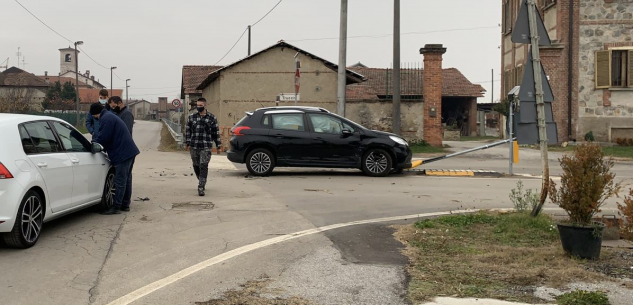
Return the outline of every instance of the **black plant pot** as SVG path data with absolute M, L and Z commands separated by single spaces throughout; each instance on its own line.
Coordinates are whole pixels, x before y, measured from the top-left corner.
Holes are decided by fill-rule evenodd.
M 567 254 L 576 257 L 595 260 L 599 259 L 604 229 L 604 224 L 598 223 L 594 226 L 579 226 L 568 224 L 559 224 L 557 225 L 563 248 Z

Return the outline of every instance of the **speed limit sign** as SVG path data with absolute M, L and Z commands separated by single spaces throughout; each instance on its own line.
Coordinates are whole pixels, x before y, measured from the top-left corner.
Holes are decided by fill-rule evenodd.
M 176 108 L 180 108 L 182 105 L 181 101 L 179 99 L 175 99 L 172 101 L 172 105 Z

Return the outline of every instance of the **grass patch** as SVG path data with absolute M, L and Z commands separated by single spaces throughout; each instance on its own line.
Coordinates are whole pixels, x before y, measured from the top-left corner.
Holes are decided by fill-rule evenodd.
M 604 292 L 590 292 L 582 290 L 577 290 L 572 292 L 564 294 L 556 298 L 557 304 L 564 305 L 609 305 L 610 303 L 607 296 Z
M 482 141 L 499 140 L 499 138 L 498 137 L 490 136 L 461 136 L 460 139 L 460 141 Z
M 171 134 L 166 124 L 162 123 L 163 124 L 161 132 L 161 137 L 160 144 L 158 148 L 159 151 L 168 152 L 180 151 L 181 149 L 179 148 L 177 143 Z
M 453 215 L 419 221 L 413 225 L 399 227 L 396 237 L 407 245 L 405 253 L 410 259 L 411 264 L 408 270 L 411 277 L 408 296 L 411 302 L 415 304 L 427 301 L 436 296 L 447 296 L 485 298 L 491 298 L 531 303 L 544 301 L 533 296 L 533 288 L 542 285 L 559 288 L 570 282 L 582 281 L 589 282 L 606 279 L 604 275 L 586 270 L 582 262 L 567 257 L 562 250 L 555 225 L 551 218 L 545 214 L 534 219 L 526 213 L 493 214 L 489 213 Z
M 429 153 L 427 154 L 436 153 L 443 153 L 447 151 L 444 148 L 440 147 L 436 147 L 424 142 L 420 143 L 416 143 L 410 144 L 410 148 L 413 154 L 422 153 Z
M 633 147 L 629 146 L 630 147 L 620 146 L 614 146 L 612 147 L 602 147 L 604 153 L 607 156 L 619 158 L 629 158 L 633 159 Z M 573 152 L 575 146 L 569 145 L 571 146 L 564 147 L 553 145 L 555 146 L 548 146 L 548 151 L 555 152 Z M 534 149 L 540 149 L 536 146 L 529 146 Z

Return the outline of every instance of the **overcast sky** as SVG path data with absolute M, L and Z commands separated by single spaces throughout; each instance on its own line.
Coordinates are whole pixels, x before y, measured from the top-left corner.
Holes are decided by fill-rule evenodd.
M 72 41 L 84 41 L 83 48 L 97 63 L 80 53 L 79 60 L 79 71 L 90 70 L 103 84 L 110 85 L 110 70 L 102 67 L 118 66 L 113 82 L 115 88 L 125 88 L 125 79 L 130 78 L 130 98 L 144 98 L 156 102 L 158 96 L 178 97 L 181 83 L 181 69 L 183 65 L 213 65 L 227 52 L 248 25 L 254 23 L 267 13 L 280 0 L 102 0 L 17 0 L 53 29 Z M 488 92 L 485 101 L 490 101 L 491 69 L 495 69 L 495 100 L 499 99 L 500 35 L 501 9 L 499 0 L 401 0 L 401 62 L 422 63 L 420 48 L 429 43 L 442 43 L 449 49 L 444 58 L 444 68 L 456 67 L 472 82 L 480 83 Z M 282 39 L 337 64 L 340 9 L 340 0 L 283 0 L 273 12 L 253 28 L 252 45 L 253 53 L 271 45 Z M 1 21 L 0 40 L 0 63 L 8 57 L 10 66 L 17 66 L 16 52 L 19 46 L 25 60 L 24 70 L 40 75 L 47 71 L 54 76 L 59 73 L 59 48 L 69 47 L 70 43 L 47 28 L 25 10 L 14 0 L 0 0 Z M 359 61 L 370 67 L 391 67 L 393 52 L 393 0 L 349 0 L 348 31 L 348 66 Z M 245 57 L 247 53 L 247 41 L 245 36 L 219 64 L 225 65 Z M 382 36 L 375 38 L 351 38 L 354 36 Z

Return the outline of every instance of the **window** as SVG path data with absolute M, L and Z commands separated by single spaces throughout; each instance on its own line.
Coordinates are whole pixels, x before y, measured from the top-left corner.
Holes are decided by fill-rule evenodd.
M 302 113 L 289 113 L 287 114 L 278 114 L 272 115 L 273 129 L 285 130 L 300 131 L 305 131 L 304 118 Z
M 269 127 L 270 127 L 270 116 L 268 115 L 264 115 L 262 119 L 262 125 Z
M 72 55 L 70 54 L 66 54 L 65 57 L 65 62 L 72 62 Z
M 21 138 L 23 149 L 26 154 L 36 154 L 37 150 L 34 145 L 32 140 L 28 133 L 24 127 L 25 126 L 19 126 L 19 130 Z
M 506 0 L 503 3 L 503 15 L 502 22 L 503 20 L 502 33 L 507 34 L 511 33 L 514 20 L 512 19 L 513 15 L 512 2 L 514 1 Z
M 612 88 L 633 88 L 633 48 L 629 49 L 620 49 L 597 51 L 595 55 L 595 84 L 597 89 Z
M 328 115 L 316 114 L 309 114 L 311 124 L 312 122 L 313 131 L 316 133 L 339 134 L 342 134 L 342 130 L 344 129 L 343 125 L 340 119 L 332 117 Z
M 73 128 L 64 124 L 57 122 L 53 122 L 53 125 L 56 130 L 65 150 L 69 152 L 91 152 L 90 143 L 78 132 Z
M 63 151 L 51 128 L 48 123 L 43 121 L 23 124 L 34 145 L 37 150 L 37 153 L 53 153 Z

